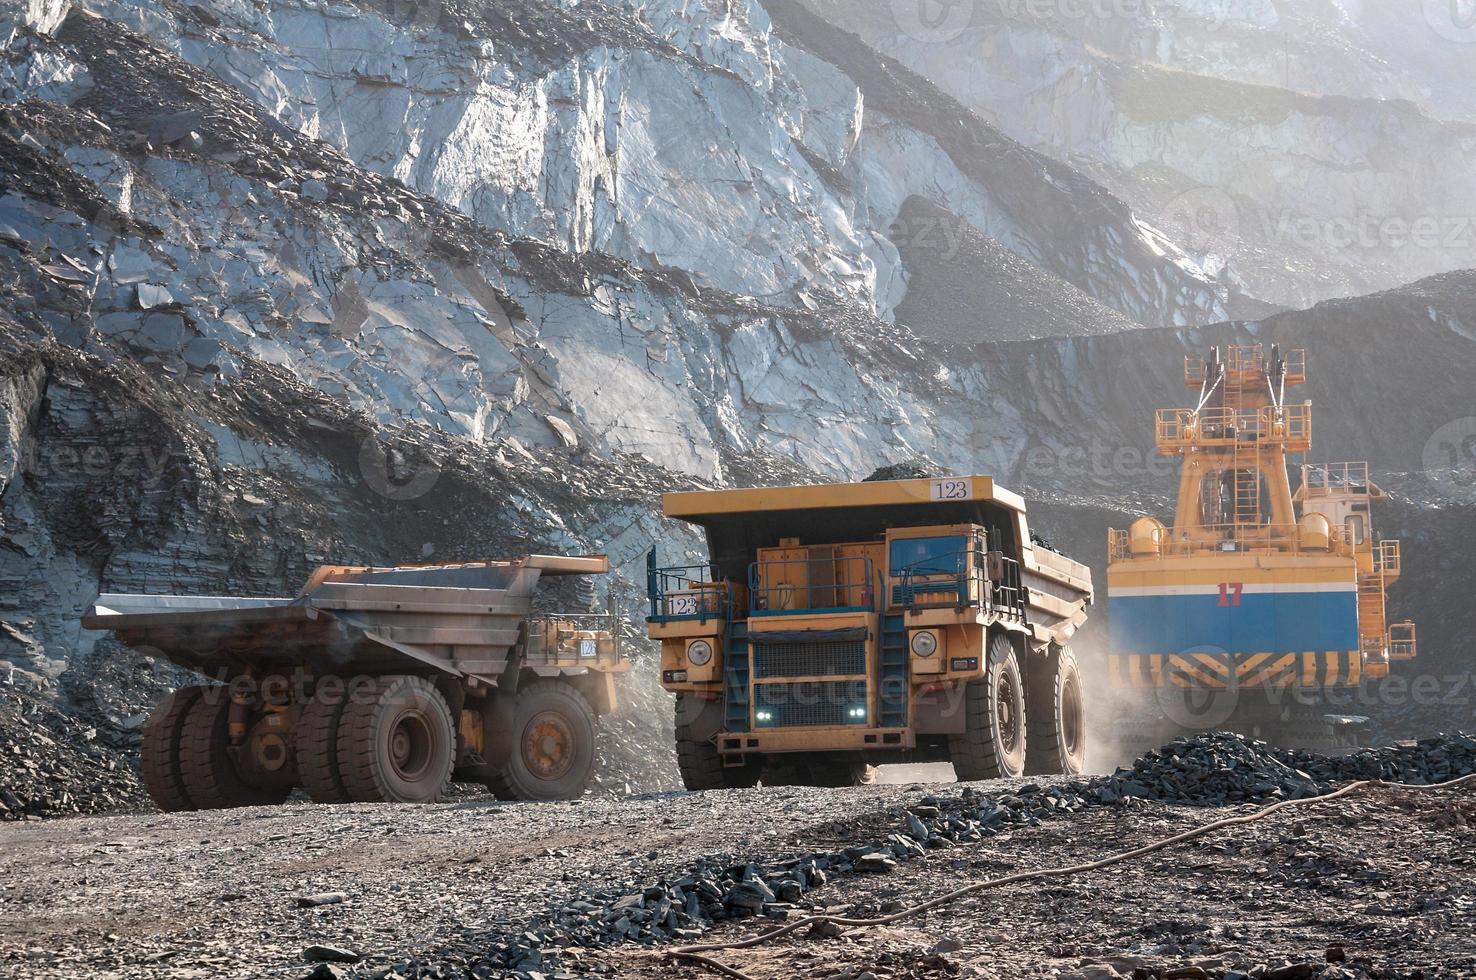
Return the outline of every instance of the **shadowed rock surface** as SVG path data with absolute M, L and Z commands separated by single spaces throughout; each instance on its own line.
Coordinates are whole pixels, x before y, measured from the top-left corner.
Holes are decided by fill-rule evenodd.
M 1134 328 L 1124 316 L 1092 299 L 1075 287 L 1029 263 L 956 216 L 918 197 L 911 197 L 904 204 L 898 218 L 895 240 L 909 275 L 909 292 L 896 311 L 897 321 L 927 340 L 966 345 L 986 342 L 1114 333 Z

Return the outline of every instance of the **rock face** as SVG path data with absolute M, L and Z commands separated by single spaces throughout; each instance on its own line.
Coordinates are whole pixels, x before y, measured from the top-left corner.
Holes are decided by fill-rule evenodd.
M 1178 356 L 1214 341 L 1277 339 L 1315 348 L 1332 406 L 1321 448 L 1414 472 L 1430 435 L 1454 420 L 1475 333 L 1472 278 L 1455 274 L 1382 297 L 1237 325 L 1199 326 L 1267 310 L 1207 271 L 1090 177 L 1014 141 L 934 85 L 793 3 L 380 3 L 86 1 L 26 4 L 0 22 L 15 37 L 0 66 L 0 656 L 36 687 L 64 684 L 69 703 L 112 701 L 120 652 L 75 625 L 97 592 L 290 593 L 318 563 L 470 559 L 542 549 L 609 552 L 616 604 L 639 622 L 646 550 L 697 557 L 696 536 L 657 517 L 660 491 L 710 485 L 857 478 L 899 461 L 1002 476 L 1031 496 L 1035 520 L 1070 550 L 1094 559 L 1113 510 L 1159 502 L 1167 479 L 1144 466 L 1150 409 L 1178 391 Z M 668 710 L 645 663 L 607 786 L 662 789 L 670 751 Z M 1448 575 L 1408 600 L 1454 636 L 1463 616 Z M 918 224 L 957 219 L 961 251 L 945 261 L 919 241 Z M 1452 492 L 1412 475 L 1409 530 L 1431 527 L 1424 501 Z M 117 728 L 156 692 L 141 688 L 100 724 Z M 1443 510 L 1441 541 L 1470 511 Z
M 1471 43 L 1476 35 L 1457 5 L 1434 3 L 1409 7 L 1286 0 L 1227 3 L 1174 0 L 1152 3 L 952 4 L 935 20 L 917 14 L 929 5 L 806 0 L 817 13 L 899 60 L 1022 144 L 1071 163 L 1106 186 L 1208 267 L 1240 280 L 1250 294 L 1279 305 L 1300 307 L 1331 297 L 1363 294 L 1470 264 L 1476 248 L 1476 107 Z
M 896 311 L 897 322 L 915 331 L 922 338 L 967 345 L 977 342 L 981 334 L 999 340 L 1027 340 L 1050 336 L 1108 334 L 1132 329 L 1134 324 L 1123 315 L 1088 296 L 1072 284 L 1047 273 L 1012 252 L 958 216 L 919 197 L 908 198 L 899 214 L 894 239 L 910 273 L 908 293 Z

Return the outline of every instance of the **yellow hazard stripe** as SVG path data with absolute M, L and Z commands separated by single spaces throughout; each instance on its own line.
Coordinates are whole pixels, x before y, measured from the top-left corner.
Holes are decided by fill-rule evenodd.
M 1297 654 L 1289 653 L 1280 656 L 1268 666 L 1254 673 L 1240 674 L 1240 682 L 1242 686 L 1253 687 L 1267 684 L 1273 676 L 1278 678 L 1279 684 L 1281 675 L 1294 669 L 1297 659 Z
M 1363 674 L 1362 654 L 1358 651 L 1306 652 L 1297 653 L 1267 653 L 1243 654 L 1232 658 L 1217 653 L 1108 655 L 1109 679 L 1113 687 L 1152 688 L 1168 683 L 1185 688 L 1198 686 L 1213 689 L 1225 689 L 1231 686 L 1232 670 L 1236 686 L 1248 688 L 1285 686 L 1295 682 L 1307 688 L 1359 685 Z

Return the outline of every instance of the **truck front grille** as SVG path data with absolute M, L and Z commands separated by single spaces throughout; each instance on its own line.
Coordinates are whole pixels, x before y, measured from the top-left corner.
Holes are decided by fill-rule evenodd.
M 754 677 L 759 680 L 778 678 L 812 677 L 863 676 L 867 674 L 867 653 L 865 640 L 843 641 L 818 641 L 767 643 L 754 636 Z
M 864 679 L 843 681 L 755 684 L 753 690 L 753 703 L 756 728 L 813 727 L 855 725 L 865 727 L 868 723 L 868 685 Z

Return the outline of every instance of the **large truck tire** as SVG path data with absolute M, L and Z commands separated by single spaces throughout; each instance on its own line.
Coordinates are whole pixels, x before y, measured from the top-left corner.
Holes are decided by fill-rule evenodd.
M 352 699 L 343 710 L 337 733 L 338 772 L 350 801 L 425 804 L 437 802 L 448 788 L 456 758 L 456 733 L 448 704 L 432 683 L 420 677 L 395 675 L 381 677 L 373 687 Z
M 295 751 L 302 787 L 316 804 L 344 804 L 351 801 L 339 771 L 338 748 L 338 730 L 350 696 L 346 691 L 340 696 L 321 700 L 317 695 L 304 706 L 298 718 L 294 741 Z
M 697 791 L 755 787 L 758 783 L 764 768 L 759 762 L 748 762 L 740 766 L 725 766 L 723 759 L 711 737 L 702 737 L 697 723 L 703 714 L 705 704 L 689 695 L 679 694 L 676 703 L 675 744 L 679 771 L 684 785 L 688 790 Z
M 570 684 L 556 680 L 541 680 L 520 688 L 513 704 L 511 736 L 508 757 L 495 778 L 488 782 L 495 795 L 509 794 L 517 799 L 534 801 L 578 798 L 583 793 L 593 772 L 595 757 L 595 713 L 586 698 Z
M 964 693 L 965 733 L 949 736 L 950 755 L 958 781 L 972 781 L 1020 776 L 1024 774 L 1027 740 L 1027 725 L 1023 684 L 1019 661 L 1015 648 L 1004 634 L 996 634 L 990 641 L 988 660 L 984 678 L 967 685 Z
M 1084 690 L 1079 664 L 1071 650 L 1052 645 L 1046 655 L 1031 657 L 1026 689 L 1029 740 L 1027 746 L 1025 775 L 1081 774 L 1085 770 L 1087 749 Z
M 516 696 L 497 689 L 486 697 L 481 708 L 484 728 L 484 764 L 480 771 L 480 780 L 499 801 L 513 801 L 519 799 L 516 787 L 504 775 L 512 754 L 514 741 L 513 728 L 516 711 Z
M 151 799 L 163 812 L 179 812 L 197 809 L 186 792 L 180 767 L 180 749 L 186 715 L 202 692 L 199 686 L 182 687 L 168 695 L 153 709 L 143 731 L 140 765 L 141 780 Z
M 290 786 L 253 785 L 240 773 L 230 748 L 229 722 L 232 700 L 224 687 L 201 692 L 186 714 L 180 742 L 180 773 L 185 792 L 196 809 L 222 809 L 283 804 L 290 792 Z

